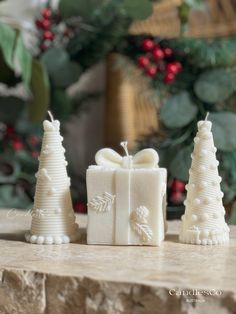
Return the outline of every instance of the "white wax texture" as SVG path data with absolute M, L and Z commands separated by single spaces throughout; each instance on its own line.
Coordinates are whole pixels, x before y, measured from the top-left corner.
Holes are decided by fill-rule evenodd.
M 187 193 L 187 197 L 185 201 L 185 213 L 182 217 L 180 236 L 180 242 L 205 245 L 221 244 L 229 241 L 229 229 L 225 221 L 225 210 L 222 201 L 223 194 L 220 187 L 221 178 L 218 172 L 218 165 L 219 163 L 216 158 L 216 149 L 214 145 L 213 136 L 211 130 L 212 123 L 209 121 L 198 121 L 198 131 L 194 141 L 195 145 L 192 155 L 192 162 L 190 170 L 189 182 L 186 186 Z
M 87 171 L 88 212 L 87 243 L 90 244 L 131 245 L 151 245 L 155 246 L 160 245 L 164 238 L 165 230 L 166 195 L 166 178 L 167 176 L 166 169 L 160 168 L 135 169 L 119 168 L 115 169 L 98 166 L 91 166 Z
M 32 243 L 43 244 L 54 244 L 67 243 L 74 240 L 78 234 L 78 227 L 75 221 L 75 217 L 72 205 L 70 190 L 70 178 L 68 177 L 66 167 L 67 163 L 64 154 L 65 150 L 62 145 L 63 138 L 60 134 L 59 129 L 60 124 L 59 121 L 55 120 L 51 122 L 46 120 L 44 123 L 44 134 L 41 152 L 39 159 L 39 168 L 36 175 L 37 179 L 36 189 L 32 214 L 32 221 L 31 230 L 26 239 Z

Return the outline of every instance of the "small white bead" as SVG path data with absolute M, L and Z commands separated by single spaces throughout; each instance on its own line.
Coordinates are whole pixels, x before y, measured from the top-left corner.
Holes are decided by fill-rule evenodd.
M 194 140 L 195 143 L 198 143 L 200 139 L 199 137 L 195 137 Z
M 198 218 L 197 219 L 197 215 L 193 214 L 192 214 L 191 218 L 192 222 L 196 222 Z
M 221 183 L 222 179 L 219 175 L 218 178 L 218 182 Z
M 204 165 L 200 165 L 199 167 L 199 171 L 200 173 L 204 173 L 206 171 L 206 167 Z
M 37 240 L 37 244 L 42 244 L 44 241 L 44 236 L 38 236 Z
M 221 190 L 220 193 L 220 195 L 223 199 L 224 194 Z
M 62 241 L 64 244 L 65 242 L 65 244 L 70 242 L 70 238 L 69 237 L 65 235 L 66 236 L 63 236 Z
M 200 157 L 203 157 L 207 155 L 207 150 L 203 149 L 202 149 L 199 154 Z
M 30 242 L 32 243 L 36 243 L 37 239 L 37 236 L 36 235 L 32 235 L 30 238 Z
M 45 243 L 48 244 L 52 244 L 53 242 L 53 237 L 49 236 L 48 235 L 45 239 Z
M 201 204 L 201 200 L 199 198 L 195 198 L 193 201 L 193 204 L 196 205 L 200 205 Z
M 216 147 L 213 147 L 212 150 L 213 153 L 216 153 L 217 151 Z
M 54 243 L 57 244 L 61 244 L 62 242 L 62 238 L 60 237 L 54 237 Z

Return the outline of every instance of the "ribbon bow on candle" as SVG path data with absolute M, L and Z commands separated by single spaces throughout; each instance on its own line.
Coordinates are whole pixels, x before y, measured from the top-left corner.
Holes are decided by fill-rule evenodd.
M 44 131 L 49 132 L 55 131 L 59 131 L 60 127 L 60 122 L 58 120 L 54 120 L 53 116 L 50 111 L 48 111 L 49 117 L 50 115 L 51 122 L 47 120 L 46 119 L 43 123 Z
M 121 142 L 121 145 L 124 149 L 126 154 L 127 155 L 123 157 L 112 149 L 106 148 L 100 150 L 96 153 L 95 158 L 97 165 L 105 167 L 115 168 L 130 168 L 128 169 L 134 168 L 138 169 L 143 168 L 154 168 L 158 165 L 159 159 L 159 157 L 157 153 L 154 149 L 143 149 L 143 150 L 139 152 L 134 156 L 129 155 L 127 147 L 128 142 Z

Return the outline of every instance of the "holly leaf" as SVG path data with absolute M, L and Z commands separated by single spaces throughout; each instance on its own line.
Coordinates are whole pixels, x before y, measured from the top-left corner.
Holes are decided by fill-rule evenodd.
M 81 73 L 81 69 L 77 63 L 73 62 L 70 61 L 68 53 L 62 48 L 51 48 L 44 53 L 42 57 L 42 61 L 45 65 L 48 71 L 51 80 L 54 86 L 62 88 L 66 88 L 76 81 L 78 80 L 79 76 Z
M 49 83 L 47 73 L 44 64 L 34 59 L 33 62 L 32 71 L 31 84 L 31 88 L 33 96 L 32 102 L 29 109 L 29 117 L 32 123 L 33 122 L 41 122 L 42 120 L 45 116 L 48 108 L 50 95 L 49 97 Z
M 169 128 L 180 128 L 185 126 L 191 122 L 195 117 L 197 113 L 197 107 L 192 101 L 190 97 L 188 92 L 184 91 L 182 92 L 169 98 L 168 99 L 162 106 L 160 112 L 160 117 L 162 122 Z
M 188 181 L 189 175 L 188 171 L 189 171 L 191 164 L 191 154 L 193 150 L 192 144 L 191 146 L 187 146 L 179 150 L 177 150 L 176 154 L 173 159 L 170 165 L 169 169 L 170 173 L 173 177 L 186 182 Z
M 236 89 L 236 75 L 231 70 L 225 69 L 215 69 L 203 73 L 199 77 L 195 83 L 194 90 L 197 96 L 203 101 L 209 103 L 221 102 L 226 100 Z
M 140 20 L 145 19 L 152 14 L 152 5 L 151 1 L 147 0 L 124 0 L 123 6 L 127 13 L 127 15 L 133 19 L 137 19 Z
M 223 151 L 230 151 L 236 149 L 236 114 L 229 112 L 218 112 L 216 113 L 211 113 L 209 118 L 212 122 L 212 130 L 214 138 L 215 146 L 219 149 Z

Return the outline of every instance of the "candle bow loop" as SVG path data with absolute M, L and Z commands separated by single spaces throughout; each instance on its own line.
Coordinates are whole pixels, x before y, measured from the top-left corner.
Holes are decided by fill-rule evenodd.
M 95 160 L 97 164 L 97 165 L 105 167 L 117 169 L 118 168 L 134 168 L 138 169 L 143 168 L 154 168 L 158 165 L 159 159 L 159 157 L 157 153 L 154 149 L 144 149 L 133 156 L 125 156 L 123 157 L 119 154 L 113 150 L 109 148 L 105 148 L 98 151 L 95 156 Z
M 58 120 L 54 120 L 51 122 L 47 120 L 46 119 L 43 123 L 44 131 L 48 131 L 46 132 L 53 131 L 59 131 L 60 127 L 60 122 Z

